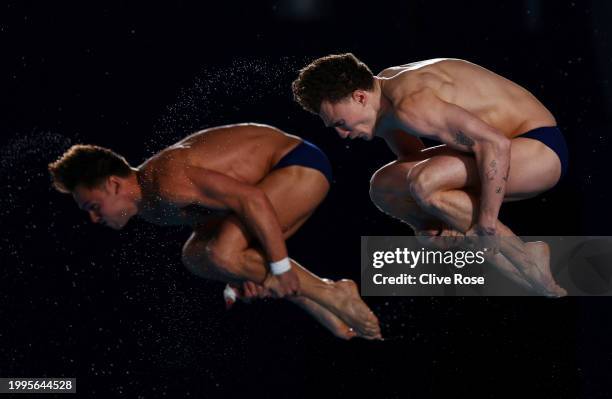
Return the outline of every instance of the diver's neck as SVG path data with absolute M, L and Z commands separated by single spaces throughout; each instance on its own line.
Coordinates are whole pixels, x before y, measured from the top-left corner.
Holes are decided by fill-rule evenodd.
M 376 112 L 376 123 L 375 136 L 378 137 L 384 138 L 387 129 L 383 126 L 381 126 L 381 123 L 385 123 L 385 119 L 389 114 L 393 112 L 393 105 L 389 98 L 385 95 L 383 90 L 384 88 L 385 80 L 378 77 L 374 77 L 374 89 L 373 100 L 377 107 Z
M 374 77 L 374 91 L 375 101 L 378 107 L 377 112 L 377 116 L 381 117 L 387 114 L 391 111 L 393 107 L 391 102 L 388 98 L 384 93 L 384 89 L 385 81 L 384 79 L 378 77 Z
M 134 203 L 135 207 L 135 212 L 133 216 L 142 213 L 143 193 L 144 180 L 142 170 L 138 168 L 132 168 L 132 172 L 128 179 L 129 188 L 128 195 L 130 196 L 130 200 Z

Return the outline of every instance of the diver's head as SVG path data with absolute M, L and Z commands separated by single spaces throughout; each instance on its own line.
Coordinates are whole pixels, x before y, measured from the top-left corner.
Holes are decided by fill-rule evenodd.
M 138 204 L 141 194 L 136 177 L 136 170 L 131 168 L 123 157 L 106 148 L 92 145 L 74 145 L 63 154 L 59 159 L 52 163 L 48 167 L 52 177 L 54 186 L 58 191 L 72 195 L 79 207 L 88 213 L 92 222 L 102 224 L 117 230 L 123 228 L 132 216 L 138 213 Z
M 369 68 L 352 54 L 331 55 L 317 59 L 307 66 L 300 70 L 299 76 L 292 84 L 294 99 L 306 110 L 320 116 L 327 127 L 333 127 L 342 138 L 361 138 L 369 141 L 373 138 L 378 115 L 380 100 L 380 91 L 377 87 L 376 79 Z

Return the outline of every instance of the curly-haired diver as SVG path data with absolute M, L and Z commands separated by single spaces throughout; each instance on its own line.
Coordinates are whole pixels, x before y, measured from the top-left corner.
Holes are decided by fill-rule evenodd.
M 371 179 L 371 199 L 381 210 L 410 224 L 419 236 L 439 236 L 462 234 L 472 237 L 477 236 L 494 248 L 490 260 L 497 268 L 522 286 L 545 295 L 556 296 L 564 295 L 565 291 L 555 283 L 550 271 L 548 245 L 542 242 L 525 244 L 497 219 L 502 202 L 533 197 L 553 187 L 567 171 L 567 147 L 554 117 L 545 106 L 523 87 L 478 65 L 460 59 L 435 59 L 387 68 L 375 77 L 366 65 L 350 53 L 319 58 L 302 69 L 293 84 L 294 98 L 304 109 L 320 116 L 327 127 L 333 127 L 342 138 L 371 140 L 374 136 L 383 138 L 398 159 L 378 170 Z M 443 142 L 440 146 L 425 148 L 419 136 Z

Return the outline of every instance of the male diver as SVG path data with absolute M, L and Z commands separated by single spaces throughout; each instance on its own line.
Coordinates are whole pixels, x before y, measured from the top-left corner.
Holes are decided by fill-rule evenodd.
M 360 298 L 355 283 L 350 280 L 330 281 L 319 278 L 288 257 L 285 241 L 309 218 L 327 194 L 331 180 L 331 168 L 325 154 L 313 144 L 269 126 L 257 124 L 239 124 L 213 128 L 198 132 L 161 151 L 136 168 L 130 166 L 125 159 L 108 149 L 90 145 L 75 145 L 49 166 L 55 188 L 61 192 L 71 194 L 79 207 L 88 213 L 93 222 L 121 230 L 134 215 L 157 225 L 191 225 L 194 231 L 182 249 L 182 261 L 189 270 L 199 276 L 242 285 L 247 297 L 272 295 L 286 298 L 302 307 L 339 338 L 349 339 L 356 336 L 368 339 L 381 339 L 381 334 L 377 318 Z
M 387 68 L 375 77 L 365 64 L 349 53 L 319 58 L 302 69 L 292 86 L 295 100 L 306 110 L 320 116 L 326 126 L 334 128 L 342 138 L 370 140 L 375 137 L 383 138 L 398 159 L 379 169 L 371 179 L 371 199 L 382 211 L 411 225 L 417 235 L 433 237 L 429 243 L 440 245 L 440 236 L 464 235 L 468 237 L 478 236 L 494 249 L 489 258 L 493 265 L 523 287 L 548 296 L 565 296 L 565 290 L 556 284 L 550 271 L 548 245 L 542 242 L 525 244 L 497 219 L 502 202 L 530 198 L 552 188 L 567 171 L 567 147 L 554 117 L 544 105 L 523 87 L 478 65 L 460 59 L 435 59 Z M 443 145 L 425 148 L 419 137 L 441 141 Z

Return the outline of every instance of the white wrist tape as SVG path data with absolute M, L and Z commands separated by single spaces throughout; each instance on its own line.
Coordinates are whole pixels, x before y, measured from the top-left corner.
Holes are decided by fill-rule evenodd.
M 271 262 L 270 265 L 270 269 L 273 275 L 279 275 L 284 273 L 291 269 L 291 264 L 289 259 L 288 257 L 281 260 L 275 262 Z
M 230 305 L 236 302 L 237 298 L 236 291 L 228 284 L 227 283 L 223 292 L 223 296 L 225 301 L 227 305 Z

